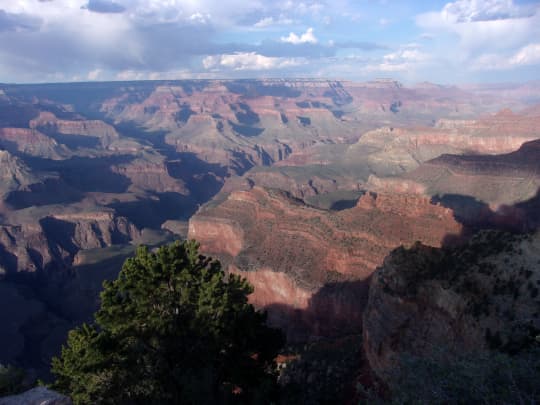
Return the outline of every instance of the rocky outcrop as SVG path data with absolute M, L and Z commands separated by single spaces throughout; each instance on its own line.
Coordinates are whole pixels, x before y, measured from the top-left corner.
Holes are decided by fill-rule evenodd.
M 17 220 L 17 216 L 10 216 L 18 225 L 0 225 L 0 259 L 1 273 L 5 274 L 20 272 L 34 272 L 54 269 L 58 270 L 70 265 L 77 252 L 82 249 L 102 248 L 116 244 L 124 244 L 139 237 L 140 233 L 138 229 L 125 218 L 115 214 L 113 210 L 89 211 L 81 211 L 75 206 L 62 210 L 52 208 L 50 213 L 41 216 L 31 211 L 27 213 L 21 212 L 18 217 L 31 215 L 35 218 L 31 221 Z
M 72 405 L 72 402 L 70 398 L 44 387 L 37 387 L 21 394 L 0 398 L 0 405 Z
M 359 141 L 348 149 L 345 155 L 345 160 L 351 161 L 358 160 L 363 157 L 374 173 L 380 175 L 394 175 L 413 170 L 423 163 L 444 154 L 499 154 L 512 152 L 520 148 L 524 143 L 537 139 L 539 135 L 537 130 L 540 119 L 539 115 L 529 113 L 515 114 L 508 110 L 504 110 L 498 113 L 476 120 L 441 120 L 432 128 L 423 127 L 402 129 L 404 128 L 384 127 L 364 134 Z
M 117 215 L 111 210 L 104 210 L 97 212 L 91 212 L 71 213 L 61 214 L 59 213 L 45 217 L 40 221 L 46 233 L 54 240 L 56 239 L 62 245 L 65 236 L 69 236 L 76 250 L 83 249 L 89 249 L 109 246 L 115 244 L 123 244 L 137 238 L 139 231 L 125 218 Z M 71 227 L 71 234 L 63 235 L 59 233 L 66 230 Z M 57 235 L 63 237 L 59 240 L 55 238 Z M 68 246 L 63 246 L 67 250 Z
M 356 207 L 336 212 L 315 209 L 281 191 L 256 187 L 248 191 L 233 192 L 222 202 L 204 207 L 190 220 L 189 237 L 199 240 L 203 252 L 219 258 L 231 271 L 240 273 L 256 287 L 251 299 L 255 305 L 269 309 L 271 320 L 288 330 L 290 338 L 305 338 L 311 335 L 335 333 L 336 325 L 349 323 L 347 330 L 359 326 L 353 319 L 359 320 L 358 311 L 365 301 L 366 281 L 388 252 L 397 246 L 421 240 L 433 246 L 439 246 L 447 234 L 460 234 L 461 226 L 454 220 L 451 210 L 431 204 L 428 199 L 415 195 L 376 195 L 368 193 L 360 199 Z
M 364 315 L 364 348 L 371 367 L 380 377 L 384 377 L 395 366 L 401 354 L 427 355 L 436 347 L 446 347 L 450 351 L 462 352 L 495 349 L 514 351 L 527 344 L 540 332 L 540 273 L 538 265 L 540 258 L 540 235 L 512 235 L 494 231 L 487 231 L 477 234 L 466 246 L 450 249 L 439 249 L 418 244 L 409 249 L 402 247 L 395 250 L 385 259 L 384 263 L 372 276 L 368 302 Z
M 33 129 L 17 128 L 0 128 L 0 146 L 12 152 L 17 151 L 29 155 L 49 159 L 59 160 L 66 157 L 70 154 L 66 147 L 57 143 L 54 139 L 46 136 L 38 131 Z
M 3 200 L 7 194 L 12 191 L 23 189 L 29 185 L 38 183 L 43 180 L 44 176 L 37 175 L 19 158 L 4 150 L 0 150 L 0 195 Z
M 53 114 L 49 112 L 40 112 L 38 117 L 30 121 L 29 125 L 31 129 L 37 129 L 45 133 L 94 137 L 99 139 L 103 148 L 107 148 L 112 143 L 119 138 L 119 135 L 113 127 L 100 120 L 67 120 L 59 119 Z
M 507 154 L 487 156 L 483 155 L 444 155 L 420 165 L 416 170 L 406 174 L 403 178 L 422 184 L 431 195 L 455 195 L 468 196 L 478 200 L 489 206 L 492 210 L 496 210 L 503 205 L 511 205 L 534 197 L 540 187 L 540 141 L 536 140 L 523 144 L 517 151 Z
M 187 190 L 182 180 L 176 179 L 171 176 L 168 171 L 165 157 L 155 153 L 144 152 L 127 163 L 113 166 L 112 171 L 126 177 L 130 180 L 130 191 L 142 190 L 160 193 L 167 192 L 175 192 L 183 194 L 189 194 L 189 190 Z
M 49 248 L 49 243 L 41 227 L 36 224 L 26 224 L 22 225 L 0 225 L 0 276 L 4 276 L 9 273 L 16 272 L 34 272 L 40 270 L 49 265 L 54 261 L 54 256 Z

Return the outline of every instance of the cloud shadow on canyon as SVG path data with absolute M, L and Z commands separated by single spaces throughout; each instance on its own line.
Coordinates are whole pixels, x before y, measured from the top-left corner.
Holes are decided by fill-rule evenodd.
M 537 231 L 540 227 L 540 189 L 538 189 L 535 195 L 527 200 L 516 203 L 512 205 L 502 205 L 496 210 L 491 209 L 486 202 L 479 200 L 472 196 L 456 194 L 446 194 L 439 196 L 434 196 L 430 202 L 437 203 L 453 210 L 456 221 L 462 224 L 463 228 L 460 234 L 450 234 L 445 237 L 442 242 L 442 247 L 453 246 L 467 240 L 475 233 L 482 230 L 496 230 L 514 233 L 527 233 Z

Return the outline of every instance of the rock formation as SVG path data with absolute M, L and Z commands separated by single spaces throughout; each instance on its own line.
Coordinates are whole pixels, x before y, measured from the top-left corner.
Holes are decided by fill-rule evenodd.
M 38 210 L 32 209 L 19 212 L 10 216 L 12 221 L 21 225 L 0 225 L 0 262 L 4 275 L 19 272 L 34 272 L 55 269 L 66 269 L 71 263 L 78 250 L 104 247 L 116 244 L 126 243 L 139 236 L 139 230 L 125 218 L 116 215 L 113 210 L 100 209 L 93 211 L 89 209 L 80 210 L 81 206 L 73 206 L 68 209 L 56 207 L 56 209 Z M 16 220 L 23 216 L 31 217 L 31 221 Z
M 69 151 L 64 145 L 60 145 L 53 139 L 48 137 L 36 130 L 23 128 L 0 128 L 0 146 L 13 153 L 16 151 L 29 155 L 49 159 L 58 160 L 69 156 Z
M 143 190 L 159 193 L 168 192 L 175 192 L 188 195 L 189 192 L 182 181 L 171 177 L 167 168 L 166 158 L 156 153 L 143 152 L 134 159 L 126 163 L 113 166 L 112 171 L 126 177 L 130 180 L 130 191 Z
M 5 150 L 0 150 L 0 193 L 3 200 L 6 197 L 8 193 L 14 191 L 22 189 L 32 184 L 38 183 L 42 181 L 44 176 L 37 175 L 20 159 Z
M 54 391 L 48 389 L 44 387 L 37 387 L 20 394 L 1 398 L 0 399 L 0 405 L 72 405 L 71 399 Z
M 386 127 L 377 129 L 364 134 L 359 141 L 348 149 L 345 155 L 345 160 L 354 161 L 363 157 L 373 173 L 381 175 L 396 175 L 413 170 L 422 163 L 438 157 L 443 154 L 497 154 L 508 153 L 519 149 L 524 143 L 537 139 L 539 135 L 537 130 L 540 119 L 540 115 L 529 112 L 515 114 L 508 110 L 504 110 L 498 113 L 475 120 L 441 120 L 433 127 L 404 128 Z
M 466 246 L 450 249 L 440 249 L 418 244 L 409 249 L 402 247 L 395 250 L 385 259 L 384 263 L 373 275 L 370 287 L 369 298 L 364 317 L 364 348 L 371 367 L 383 379 L 403 354 L 425 355 L 438 346 L 461 352 L 496 349 L 512 352 L 529 343 L 540 331 L 540 272 L 538 266 L 540 258 L 540 234 L 512 235 L 494 231 L 485 231 L 478 234 Z
M 89 137 L 94 137 L 99 139 L 103 148 L 107 148 L 113 141 L 119 138 L 119 135 L 113 127 L 100 120 L 70 120 L 58 119 L 53 113 L 47 112 L 40 112 L 38 117 L 30 121 L 29 125 L 31 129 L 37 129 L 45 133 L 50 134 L 75 135 Z
M 433 246 L 440 246 L 446 235 L 460 233 L 462 227 L 454 220 L 451 210 L 431 204 L 428 199 L 415 195 L 375 195 L 368 193 L 362 197 L 354 208 L 336 212 L 314 209 L 278 190 L 255 187 L 251 190 L 231 193 L 223 202 L 203 207 L 190 221 L 189 237 L 200 241 L 202 251 L 218 258 L 233 272 L 238 272 L 248 279 L 256 288 L 250 300 L 259 307 L 268 307 L 271 321 L 288 330 L 290 338 L 305 338 L 311 335 L 329 335 L 343 327 L 351 330 L 357 327 L 366 292 L 366 281 L 388 252 L 397 246 L 421 240 Z

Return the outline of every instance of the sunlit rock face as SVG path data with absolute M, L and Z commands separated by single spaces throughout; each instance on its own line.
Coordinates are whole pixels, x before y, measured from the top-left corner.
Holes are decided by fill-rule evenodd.
M 364 194 L 354 208 L 331 212 L 311 207 L 281 191 L 256 187 L 250 190 L 231 193 L 223 202 L 204 207 L 190 220 L 189 237 L 200 241 L 202 251 L 223 261 L 230 271 L 238 273 L 247 278 L 256 287 L 251 299 L 256 306 L 268 308 L 270 319 L 287 330 L 291 339 L 300 339 L 315 335 L 329 335 L 346 331 L 358 330 L 367 291 L 367 281 L 374 270 L 394 247 L 420 240 L 433 246 L 440 246 L 448 235 L 459 234 L 462 227 L 454 220 L 452 210 L 431 203 L 427 198 L 415 194 L 386 195 Z

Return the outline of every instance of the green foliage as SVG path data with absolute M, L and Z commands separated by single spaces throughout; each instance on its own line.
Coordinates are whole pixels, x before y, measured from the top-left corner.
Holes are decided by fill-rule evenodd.
M 117 280 L 104 283 L 104 290 L 101 295 L 101 307 L 95 315 L 95 325 L 86 325 L 71 331 L 60 358 L 53 359 L 52 371 L 57 377 L 53 388 L 70 395 L 75 403 L 142 403 L 146 404 L 239 402 L 252 403 L 272 396 L 276 387 L 275 356 L 284 342 L 282 333 L 266 326 L 266 315 L 255 310 L 247 301 L 247 295 L 253 291 L 245 279 L 231 274 L 226 277 L 219 263 L 199 254 L 197 242 L 190 241 L 163 246 L 154 254 L 145 247 L 139 247 L 135 256 L 125 262 Z
M 24 370 L 18 368 L 10 365 L 6 366 L 0 365 L 0 396 L 13 395 L 19 393 L 25 389 L 24 378 L 25 380 L 25 374 Z

